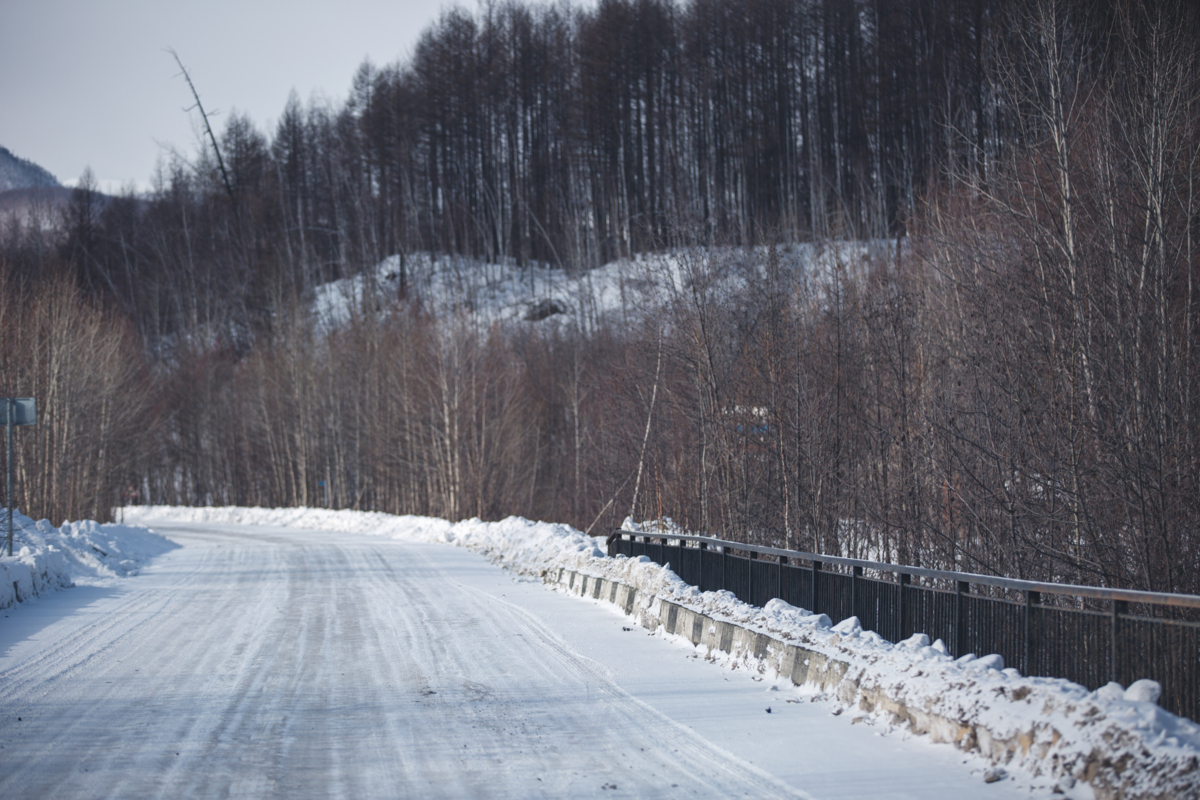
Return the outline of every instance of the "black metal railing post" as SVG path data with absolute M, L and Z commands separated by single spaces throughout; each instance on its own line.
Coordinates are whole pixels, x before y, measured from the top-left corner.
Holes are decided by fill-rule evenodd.
M 753 604 L 753 584 L 754 562 L 758 560 L 759 555 L 757 551 L 751 550 L 747 562 L 747 593 L 746 602 Z
M 700 563 L 699 572 L 698 588 L 702 592 L 706 591 L 704 579 L 704 557 L 708 546 L 706 542 L 702 541 L 698 543 L 700 552 L 699 559 Z
M 818 613 L 818 585 L 819 577 L 822 567 L 822 562 L 814 559 L 811 563 L 811 572 L 812 576 L 811 583 L 811 608 L 809 609 L 811 613 Z
M 776 597 L 780 599 L 785 599 L 784 592 L 785 569 L 788 563 L 788 557 L 780 555 L 779 558 L 779 564 L 777 573 L 776 592 Z
M 851 573 L 850 616 L 858 616 L 858 602 L 857 598 L 859 581 L 863 574 L 863 568 L 860 566 L 854 566 Z
M 728 590 L 728 544 L 723 544 L 721 548 L 721 581 L 720 590 Z
M 956 658 L 964 655 L 966 634 L 965 600 L 971 586 L 968 581 L 957 581 L 955 596 L 955 619 L 954 646 L 953 654 Z
M 898 593 L 897 632 L 896 641 L 898 642 L 906 638 L 903 632 L 907 629 L 905 625 L 906 617 L 905 588 L 910 584 L 911 576 L 906 573 L 898 573 Z
M 1110 681 L 1119 681 L 1119 667 L 1120 655 L 1121 615 L 1128 613 L 1128 602 L 1121 600 L 1114 600 L 1112 604 L 1111 623 Z
M 1036 638 L 1037 608 L 1040 603 L 1040 593 L 1035 591 L 1026 591 L 1023 624 L 1023 650 L 1024 662 L 1022 673 L 1027 676 L 1035 675 L 1033 668 L 1037 643 Z

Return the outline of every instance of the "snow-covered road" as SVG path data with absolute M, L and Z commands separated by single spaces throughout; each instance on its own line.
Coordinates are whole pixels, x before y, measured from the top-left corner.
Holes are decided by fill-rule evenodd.
M 22 797 L 696 797 L 1030 797 L 1011 781 L 985 785 L 980 776 L 983 765 L 951 747 L 876 731 L 830 714 L 827 704 L 805 702 L 792 688 L 721 669 L 631 624 L 610 607 L 556 593 L 491 565 L 481 555 L 461 548 L 315 531 L 196 523 L 154 527 L 184 546 L 157 558 L 140 576 L 109 587 L 79 587 L 4 610 L 0 625 L 0 690 L 8 710 L 0 728 L 0 797 Z

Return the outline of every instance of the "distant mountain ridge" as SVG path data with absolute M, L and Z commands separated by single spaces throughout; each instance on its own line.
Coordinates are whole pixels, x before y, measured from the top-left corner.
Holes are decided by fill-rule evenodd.
M 0 146 L 0 192 L 31 187 L 61 187 L 59 181 L 48 171 L 42 167 L 28 160 L 20 158 L 11 153 L 7 148 Z

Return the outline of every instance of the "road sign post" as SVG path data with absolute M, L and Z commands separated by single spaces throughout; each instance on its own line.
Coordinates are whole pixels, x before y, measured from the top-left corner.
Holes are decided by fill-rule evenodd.
M 36 402 L 34 398 L 5 398 L 0 400 L 4 404 L 7 435 L 7 488 L 6 492 L 7 514 L 7 555 L 12 556 L 13 544 L 13 426 L 36 424 Z

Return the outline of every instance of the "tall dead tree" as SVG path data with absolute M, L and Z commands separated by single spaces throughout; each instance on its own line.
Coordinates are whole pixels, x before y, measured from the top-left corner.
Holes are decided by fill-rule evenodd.
M 194 85 L 186 68 L 173 48 L 166 48 L 166 52 L 170 53 L 175 60 L 191 91 L 195 102 L 194 106 L 184 110 L 190 112 L 193 108 L 199 110 L 222 176 L 225 189 L 230 199 L 234 200 L 234 192 L 219 148 L 210 124 L 208 115 L 204 108 Z

